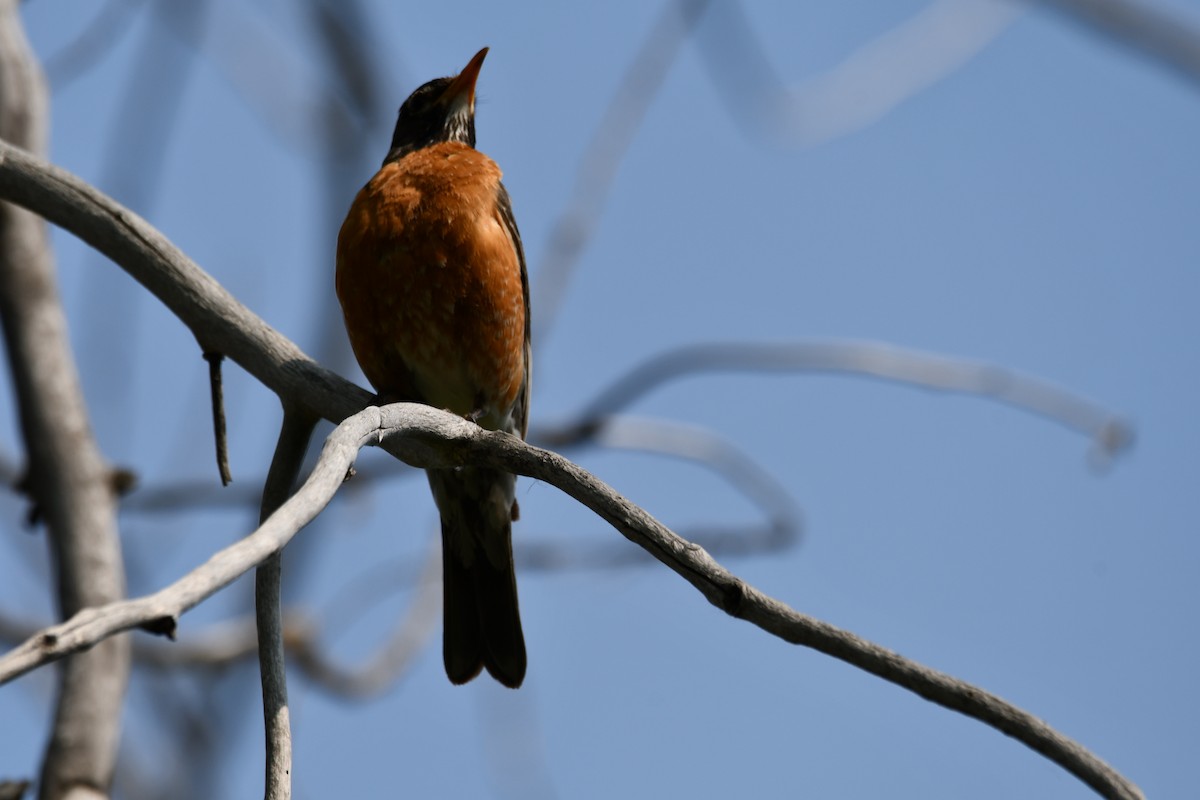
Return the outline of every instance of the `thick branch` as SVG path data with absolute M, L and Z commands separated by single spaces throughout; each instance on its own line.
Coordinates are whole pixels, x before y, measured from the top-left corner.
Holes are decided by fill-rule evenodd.
M 276 394 L 306 408 L 321 417 L 337 422 L 367 405 L 372 395 L 324 368 L 243 305 L 143 219 L 78 178 L 6 142 L 0 141 L 0 199 L 19 204 L 81 238 L 120 266 L 158 298 L 192 331 L 204 351 L 222 353 L 236 362 Z
M 449 468 L 470 463 L 492 466 L 550 483 L 588 507 L 697 588 L 709 601 L 727 613 L 750 622 L 784 640 L 823 652 L 907 689 L 931 701 L 973 717 L 1018 740 L 1067 769 L 1105 797 L 1129 800 L 1143 797 L 1137 787 L 1084 748 L 1030 714 L 977 687 L 918 664 L 855 635 L 801 613 L 749 586 L 718 564 L 703 549 L 683 539 L 589 473 L 559 455 L 531 446 L 508 434 L 487 431 L 451 414 L 421 405 L 397 404 L 379 408 L 370 407 L 343 422 L 328 439 L 317 466 L 302 488 L 256 532 L 224 550 L 174 584 L 150 596 L 85 611 L 23 643 L 0 660 L 0 683 L 131 627 L 167 621 L 170 630 L 177 617 L 279 549 L 329 502 L 362 446 L 389 441 L 404 460 L 420 468 Z
M 59 609 L 68 618 L 86 607 L 109 603 L 124 595 L 124 574 L 116 528 L 116 511 L 109 470 L 91 434 L 87 411 L 70 347 L 65 316 L 60 305 L 45 223 L 25 210 L 0 203 L 0 311 L 28 461 L 28 488 L 39 515 L 45 520 L 55 569 Z M 45 800 L 106 797 L 111 783 L 119 737 L 120 714 L 129 668 L 128 640 L 114 638 L 63 665 L 53 726 L 42 766 L 39 794 Z M 43 80 L 23 34 L 15 0 L 0 0 L 0 136 L 39 151 L 43 146 L 47 99 Z
M 817 649 L 903 686 L 931 700 L 984 721 L 1050 757 L 1108 797 L 1140 798 L 1139 790 L 1085 750 L 1026 713 L 993 696 L 797 612 L 757 592 L 717 565 L 703 549 L 683 540 L 585 472 L 558 456 L 428 408 L 398 405 L 383 411 L 368 409 L 342 427 L 326 446 L 326 455 L 303 489 L 253 535 L 221 552 L 173 586 L 145 598 L 84 611 L 22 645 L 0 660 L 0 682 L 137 625 L 170 632 L 181 614 L 276 551 L 319 512 L 339 485 L 359 446 L 376 442 L 414 466 L 443 468 L 479 461 L 549 482 L 584 503 L 693 584 L 714 604 L 789 641 Z M 132 274 L 166 304 L 192 329 L 203 348 L 226 353 L 279 395 L 333 421 L 345 418 L 371 398 L 369 394 L 322 368 L 246 309 L 141 219 L 76 178 L 13 147 L 0 143 L 0 198 L 22 204 L 79 235 Z

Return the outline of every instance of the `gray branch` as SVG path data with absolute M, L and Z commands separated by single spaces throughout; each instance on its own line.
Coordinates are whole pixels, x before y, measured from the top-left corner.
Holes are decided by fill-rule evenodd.
M 326 443 L 322 458 L 304 486 L 251 536 L 219 552 L 175 584 L 147 597 L 83 610 L 64 623 L 44 630 L 0 659 L 0 683 L 136 626 L 171 633 L 180 615 L 283 547 L 301 527 L 313 519 L 338 489 L 360 446 L 378 444 L 411 465 L 423 468 L 450 468 L 467 463 L 483 464 L 543 480 L 581 502 L 695 586 L 712 604 L 785 640 L 821 651 L 994 727 L 1064 767 L 1107 798 L 1141 798 L 1139 790 L 1100 759 L 1033 716 L 976 687 L 920 665 L 847 632 L 800 613 L 748 586 L 715 562 L 701 547 L 682 539 L 588 473 L 560 456 L 429 407 L 400 404 L 382 409 L 368 408 L 342 424 Z M 372 396 L 321 367 L 250 312 L 143 220 L 75 177 L 12 146 L 0 143 L 0 197 L 23 205 L 70 230 L 105 253 L 159 297 L 194 332 L 204 349 L 224 352 L 288 402 L 331 420 L 346 419 Z
M 940 705 L 975 718 L 1024 743 L 1077 776 L 1104 797 L 1134 800 L 1143 797 L 1139 789 L 1092 753 L 1032 715 L 975 686 L 919 664 L 853 634 L 799 612 L 743 582 L 696 545 L 686 541 L 592 475 L 556 453 L 531 446 L 510 435 L 488 431 L 447 412 L 416 404 L 395 404 L 381 408 L 369 407 L 344 422 L 328 437 L 319 461 L 304 486 L 255 532 L 218 553 L 182 579 L 152 595 L 81 612 L 66 622 L 43 630 L 0 659 L 0 684 L 128 628 L 140 626 L 172 631 L 179 616 L 279 550 L 333 498 L 362 446 L 387 443 L 411 466 L 428 469 L 483 464 L 544 481 L 582 503 L 699 590 L 713 605 L 786 641 L 817 650 L 892 682 Z
M 79 237 L 112 260 L 159 299 L 192 331 L 203 351 L 222 353 L 237 363 L 273 392 L 325 419 L 338 422 L 366 406 L 374 396 L 318 364 L 241 303 L 142 218 L 77 177 L 5 141 L 0 141 L 0 199 L 19 204 Z
M 291 795 L 292 748 L 287 690 L 282 605 L 282 552 L 276 551 L 258 567 L 255 586 L 256 626 L 264 711 L 264 725 L 266 744 L 265 775 L 265 797 L 269 800 L 288 800 Z M 280 434 L 264 488 L 261 506 L 260 523 L 265 521 L 286 502 L 299 474 L 316 422 L 314 417 L 285 405 Z
M 38 512 L 45 521 L 54 566 L 60 614 L 68 618 L 87 607 L 103 605 L 124 596 L 124 575 L 116 524 L 116 511 L 110 471 L 93 438 L 58 293 L 45 221 L 10 204 L 0 204 L 0 311 L 27 456 L 27 488 Z M 122 638 L 107 640 L 88 653 L 69 659 L 61 670 L 53 725 L 42 765 L 38 794 L 42 800 L 107 798 L 119 740 L 121 708 L 129 671 L 129 642 Z M 48 106 L 44 82 L 21 28 L 16 0 L 0 0 L 0 136 L 36 151 L 43 150 Z

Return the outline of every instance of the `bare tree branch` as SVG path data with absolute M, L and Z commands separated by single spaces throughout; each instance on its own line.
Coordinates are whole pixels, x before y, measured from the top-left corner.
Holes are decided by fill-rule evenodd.
M 150 289 L 190 327 L 203 346 L 226 353 L 279 395 L 305 404 L 334 423 L 368 403 L 371 395 L 312 362 L 291 343 L 255 316 L 140 218 L 72 175 L 0 142 L 0 195 L 25 202 L 107 254 Z
M 84 609 L 65 623 L 48 628 L 0 658 L 0 683 L 4 683 L 36 667 L 89 647 L 118 632 L 138 627 L 173 637 L 179 616 L 279 551 L 301 528 L 315 518 L 340 486 L 360 447 L 380 441 L 378 412 L 370 407 L 341 425 L 327 440 L 320 460 L 301 490 L 287 501 L 252 534 L 220 551 L 172 585 L 151 595 L 98 608 Z M 427 421 L 431 409 L 416 412 L 415 422 Z M 418 443 L 411 452 L 423 453 Z
M 22 205 L 74 234 L 113 260 L 163 302 L 194 334 L 202 349 L 224 353 L 279 396 L 301 404 L 322 417 L 337 422 L 367 405 L 373 395 L 316 364 L 297 347 L 243 305 L 143 219 L 78 178 L 6 142 L 0 141 L 0 198 Z
M 216 459 L 222 486 L 228 486 L 232 480 L 228 454 L 228 447 L 223 384 L 221 365 L 224 355 L 213 352 L 204 352 L 203 356 L 209 365 L 209 377 Z
M 302 526 L 313 519 L 339 486 L 359 447 L 376 443 L 411 464 L 423 468 L 449 468 L 471 462 L 541 479 L 580 501 L 695 586 L 716 606 L 788 641 L 819 650 L 993 726 L 1052 759 L 1109 798 L 1138 798 L 1139 790 L 1096 757 L 1029 714 L 980 689 L 914 663 L 844 631 L 797 612 L 749 587 L 717 564 L 704 550 L 677 536 L 584 471 L 559 456 L 427 407 L 400 404 L 381 410 L 369 408 L 339 427 L 302 491 L 292 498 L 254 534 L 222 551 L 170 587 L 140 599 L 82 610 L 65 623 L 46 630 L 0 659 L 0 683 L 136 625 L 170 633 L 181 614 L 281 548 Z M 330 419 L 348 416 L 355 402 L 371 396 L 320 367 L 242 306 L 146 223 L 79 180 L 9 145 L 0 144 L 0 197 L 23 204 L 68 228 L 109 255 L 155 293 L 190 327 L 204 346 L 225 352 L 282 397 Z
M 265 797 L 269 800 L 287 800 L 291 795 L 292 748 L 286 678 L 282 608 L 282 551 L 276 551 L 258 567 L 255 585 L 256 622 L 266 738 L 265 781 Z M 263 493 L 260 522 L 264 522 L 286 502 L 298 477 L 317 419 L 302 410 L 290 407 L 285 403 L 281 430 Z
M 402 459 L 419 468 L 451 468 L 468 464 L 482 464 L 547 482 L 586 506 L 699 590 L 713 605 L 784 640 L 820 651 L 903 687 L 931 701 L 981 721 L 1018 740 L 1070 771 L 1105 797 L 1129 800 L 1143 797 L 1138 788 L 1090 752 L 1030 714 L 977 687 L 921 665 L 844 630 L 798 612 L 753 588 L 720 566 L 703 549 L 683 539 L 589 473 L 555 453 L 531 446 L 505 433 L 487 431 L 452 414 L 421 405 L 398 403 L 380 408 L 370 407 L 343 422 L 328 438 L 316 467 L 302 488 L 255 532 L 221 551 L 179 581 L 151 595 L 80 612 L 67 622 L 45 629 L 0 659 L 0 683 L 136 625 L 172 630 L 177 617 L 282 547 L 330 501 L 361 447 L 390 441 Z
M 290 667 L 319 689 L 342 699 L 364 700 L 386 691 L 402 678 L 414 658 L 426 645 L 436 628 L 441 600 L 440 588 L 441 558 L 439 548 L 430 548 L 430 552 L 414 581 L 417 591 L 408 607 L 376 649 L 359 664 L 347 665 L 335 657 L 331 643 L 335 626 L 323 623 L 299 611 L 283 611 L 283 640 Z M 132 655 L 135 668 L 167 673 L 183 670 L 218 672 L 256 658 L 258 653 L 258 633 L 255 617 L 247 616 L 209 625 L 171 642 L 134 637 Z M 0 614 L 0 642 L 15 644 L 36 636 L 46 626 Z
M 117 533 L 115 499 L 108 468 L 94 440 L 58 294 L 45 223 L 28 212 L 0 203 L 0 310 L 28 460 L 28 487 L 36 507 L 46 522 L 56 576 L 59 611 L 66 618 L 87 607 L 102 605 L 124 596 L 124 575 Z M 44 800 L 106 798 L 111 783 L 119 737 L 120 713 L 129 671 L 129 643 L 124 637 L 104 642 L 89 653 L 72 658 L 62 668 L 53 726 L 42 766 L 38 795 Z M 44 148 L 47 108 L 45 84 L 25 38 L 15 0 L 0 0 L 0 136 L 39 151 Z

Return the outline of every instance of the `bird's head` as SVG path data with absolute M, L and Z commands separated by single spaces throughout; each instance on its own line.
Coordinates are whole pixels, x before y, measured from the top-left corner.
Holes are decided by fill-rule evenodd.
M 478 52 L 457 76 L 440 78 L 427 82 L 414 91 L 400 107 L 390 149 L 385 162 L 392 161 L 418 149 L 442 142 L 459 142 L 474 147 L 475 141 L 474 112 L 475 86 L 481 66 L 489 50 L 486 46 Z

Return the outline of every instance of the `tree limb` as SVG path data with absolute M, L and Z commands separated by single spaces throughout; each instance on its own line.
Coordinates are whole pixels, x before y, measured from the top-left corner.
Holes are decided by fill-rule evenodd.
M 0 659 L 0 683 L 129 628 L 169 619 L 171 630 L 177 617 L 281 548 L 330 501 L 361 447 L 389 442 L 405 461 L 419 468 L 451 468 L 467 464 L 481 464 L 545 481 L 585 505 L 698 589 L 713 605 L 786 641 L 820 651 L 1002 731 L 1062 766 L 1105 797 L 1132 800 L 1143 798 L 1138 788 L 1086 749 L 1027 712 L 975 686 L 919 664 L 839 628 L 803 614 L 753 588 L 723 568 L 701 548 L 681 538 L 586 471 L 561 456 L 527 444 L 510 435 L 488 431 L 447 412 L 416 404 L 395 404 L 381 408 L 369 407 L 340 424 L 326 441 L 322 455 L 305 485 L 255 532 L 218 553 L 176 583 L 146 597 L 82 611 L 67 622 L 44 630 Z
M 256 623 L 266 739 L 265 780 L 265 797 L 269 800 L 288 800 L 291 795 L 292 748 L 287 690 L 282 607 L 282 551 L 276 551 L 261 564 L 256 572 L 255 591 Z M 260 525 L 287 501 L 298 476 L 317 420 L 310 415 L 285 405 L 281 430 L 262 496 Z
M 124 574 L 116 525 L 116 503 L 107 465 L 94 440 L 59 298 L 45 223 L 25 210 L 0 203 L 0 311 L 28 461 L 28 487 L 36 509 L 46 522 L 60 613 L 68 618 L 86 607 L 110 603 L 124 595 Z M 112 779 L 119 737 L 121 711 L 129 670 L 129 641 L 121 638 L 105 641 L 90 652 L 68 660 L 61 671 L 53 725 L 42 765 L 38 796 L 43 800 L 107 798 Z M 43 79 L 25 38 L 15 0 L 0 0 L 0 136 L 40 151 L 44 147 L 47 101 Z
M 147 597 L 85 611 L 29 640 L 0 659 L 0 683 L 136 625 L 170 633 L 179 615 L 279 550 L 303 526 L 313 519 L 339 486 L 359 447 L 374 443 L 420 468 L 448 468 L 468 463 L 483 464 L 543 480 L 581 501 L 695 586 L 716 606 L 786 640 L 824 652 L 1003 731 L 1064 767 L 1108 798 L 1140 798 L 1140 790 L 1090 753 L 1029 714 L 980 689 L 914 663 L 844 631 L 797 612 L 753 589 L 719 566 L 704 550 L 679 537 L 568 460 L 428 407 L 399 404 L 382 410 L 369 408 L 340 426 L 327 442 L 322 459 L 302 489 L 252 535 L 217 554 L 175 584 Z M 0 197 L 23 205 L 74 232 L 112 258 L 168 305 L 193 331 L 203 347 L 223 351 L 287 401 L 332 420 L 345 419 L 371 396 L 317 364 L 238 302 L 148 224 L 80 180 L 12 146 L 0 142 Z
M 9 143 L 0 140 L 0 199 L 19 204 L 79 237 L 111 259 L 165 304 L 192 332 L 204 350 L 224 353 L 280 397 L 285 397 L 321 417 L 337 423 L 374 399 L 372 395 L 318 364 L 242 304 L 142 218 L 77 177 Z

